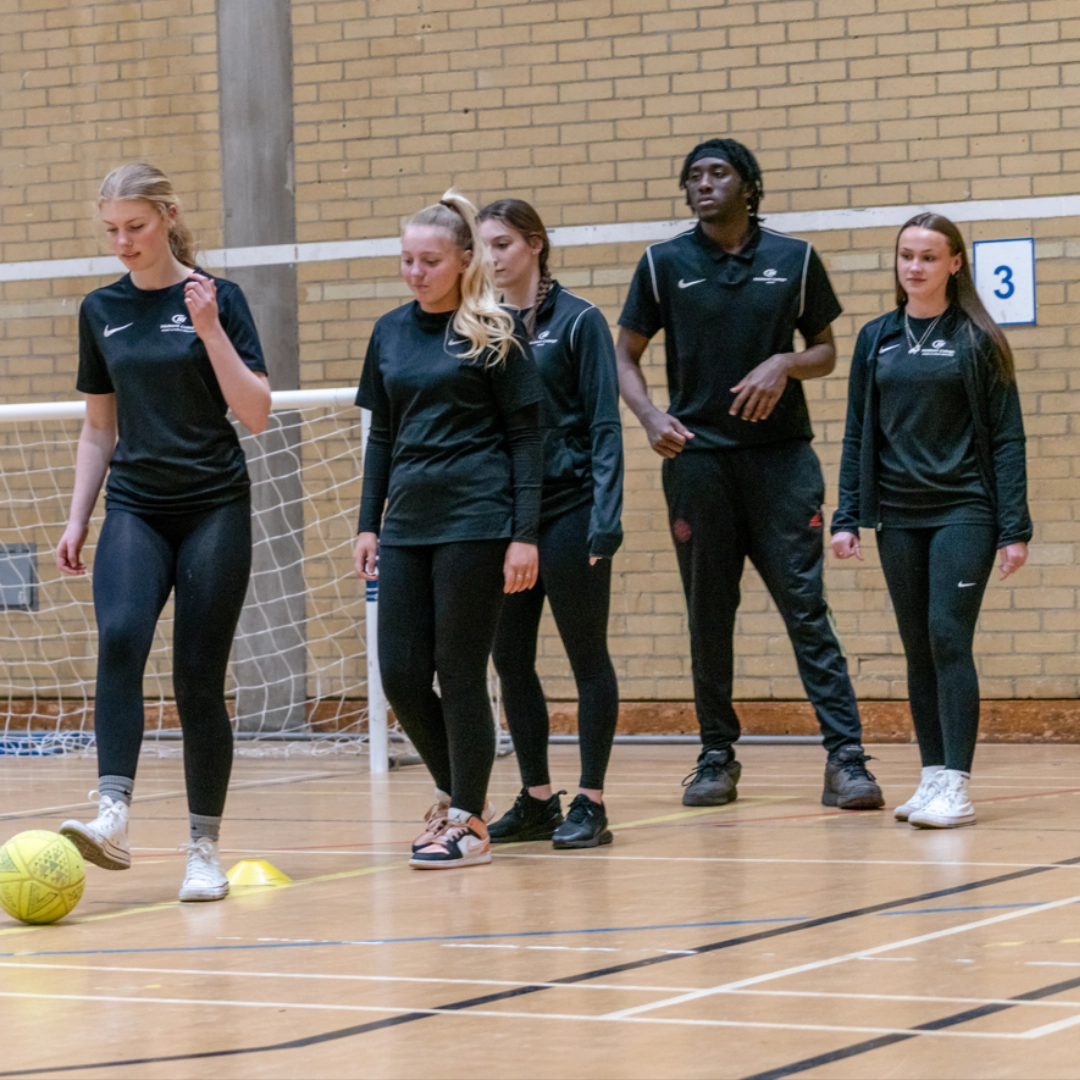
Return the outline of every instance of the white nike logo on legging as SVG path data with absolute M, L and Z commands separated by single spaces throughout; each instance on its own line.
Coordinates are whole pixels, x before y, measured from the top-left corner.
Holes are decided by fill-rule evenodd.
M 958 584 L 958 588 L 963 588 L 972 587 L 977 583 L 973 582 L 969 583 L 959 582 Z

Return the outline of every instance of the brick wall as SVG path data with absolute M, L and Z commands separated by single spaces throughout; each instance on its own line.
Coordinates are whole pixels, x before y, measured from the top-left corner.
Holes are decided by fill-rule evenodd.
M 453 184 L 480 203 L 509 192 L 534 202 L 550 226 L 666 219 L 686 214 L 675 180 L 678 160 L 699 137 L 732 134 L 757 150 L 767 179 L 763 213 L 1071 194 L 1080 190 L 1080 13 L 1074 0 L 971 2 L 964 0 L 568 0 L 564 2 L 461 0 L 294 0 L 297 235 L 300 242 L 394 236 L 402 219 Z M 219 243 L 214 18 L 210 0 L 91 4 L 56 0 L 0 0 L 6 34 L 0 41 L 0 260 L 9 261 L 99 254 L 87 210 L 99 177 L 120 159 L 146 155 L 174 173 L 205 247 Z M 1031 567 L 989 590 L 978 641 L 983 694 L 1000 697 L 1073 697 L 1080 688 L 1076 485 L 1080 272 L 1079 222 L 1074 218 L 965 225 L 967 239 L 1032 235 L 1037 238 L 1039 326 L 1012 330 L 1029 436 L 1032 508 L 1038 526 Z M 611 631 L 623 696 L 630 700 L 690 697 L 685 617 L 659 486 L 659 466 L 632 417 L 627 424 L 626 544 L 616 561 Z M 406 297 L 391 258 L 300 265 L 302 384 L 307 387 L 355 382 L 373 320 Z M 858 325 L 891 305 L 891 228 L 813 234 L 846 310 L 836 324 L 841 360 L 836 374 L 807 388 L 833 501 L 850 352 Z M 69 396 L 75 364 L 72 303 L 97 281 L 6 283 L 0 302 L 0 395 Z M 866 564 L 828 568 L 828 589 L 861 695 L 904 697 L 902 654 L 871 542 Z M 738 696 L 802 697 L 782 623 L 753 573 L 748 571 L 738 639 Z M 553 262 L 562 281 L 600 305 L 613 324 L 643 244 L 558 248 Z M 541 664 L 550 695 L 573 697 L 568 668 L 550 623 L 545 623 Z M 652 347 L 646 373 L 655 387 L 661 382 L 660 349 Z

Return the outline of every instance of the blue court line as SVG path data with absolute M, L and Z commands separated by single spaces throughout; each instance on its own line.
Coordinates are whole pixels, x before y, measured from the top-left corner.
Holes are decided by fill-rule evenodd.
M 0 957 L 104 955 L 163 953 L 182 953 L 216 951 L 242 951 L 266 949 L 307 948 L 361 944 L 411 943 L 542 937 L 585 934 L 597 934 L 725 926 L 734 926 L 767 923 L 795 923 L 805 921 L 805 917 L 789 917 L 784 918 L 716 921 L 636 926 L 589 928 L 572 930 L 529 931 L 514 933 L 494 933 L 440 936 L 422 936 L 398 938 L 329 940 L 319 941 L 262 943 L 242 945 L 71 950 L 0 953 Z
M 906 911 L 900 911 L 880 912 L 878 917 L 907 915 L 914 914 L 959 912 L 1018 908 L 1039 906 L 1040 902 L 1025 902 L 1021 903 L 986 905 L 926 909 L 914 909 Z

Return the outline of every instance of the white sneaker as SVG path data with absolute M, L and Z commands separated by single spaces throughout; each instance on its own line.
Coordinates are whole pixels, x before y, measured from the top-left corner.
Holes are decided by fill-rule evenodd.
M 975 824 L 976 814 L 968 795 L 968 775 L 958 770 L 943 769 L 939 776 L 937 790 L 927 805 L 909 815 L 908 823 L 921 828 L 952 828 Z
M 122 801 L 113 799 L 108 796 L 100 796 L 98 814 L 94 820 L 86 824 L 73 820 L 64 821 L 58 832 L 72 842 L 86 860 L 107 870 L 122 870 L 130 868 L 131 856 L 128 835 L 128 823 L 129 807 Z M 89 796 L 92 800 L 99 793 L 91 791 Z
M 486 824 L 480 819 L 461 809 L 452 808 L 447 811 L 442 830 L 430 843 L 421 849 L 413 852 L 409 865 L 418 869 L 443 869 L 491 863 L 490 840 Z
M 899 821 L 907 821 L 911 814 L 926 807 L 933 797 L 937 790 L 938 780 L 943 771 L 943 766 L 928 766 L 922 768 L 922 777 L 919 785 L 915 792 L 905 803 L 898 806 L 894 809 L 894 818 Z
M 188 860 L 185 878 L 179 893 L 179 900 L 186 902 L 213 901 L 225 898 L 229 892 L 229 882 L 221 868 L 218 843 L 204 837 L 188 846 Z

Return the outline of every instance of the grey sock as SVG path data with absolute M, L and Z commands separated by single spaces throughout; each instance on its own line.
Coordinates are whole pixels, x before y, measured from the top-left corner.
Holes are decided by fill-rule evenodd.
M 202 838 L 207 838 L 218 843 L 222 818 L 218 816 L 208 816 L 189 813 L 191 842 L 195 843 Z
M 118 776 L 101 776 L 98 780 L 98 791 L 100 796 L 106 796 L 115 801 L 119 801 L 131 806 L 134 784 L 133 778 Z

